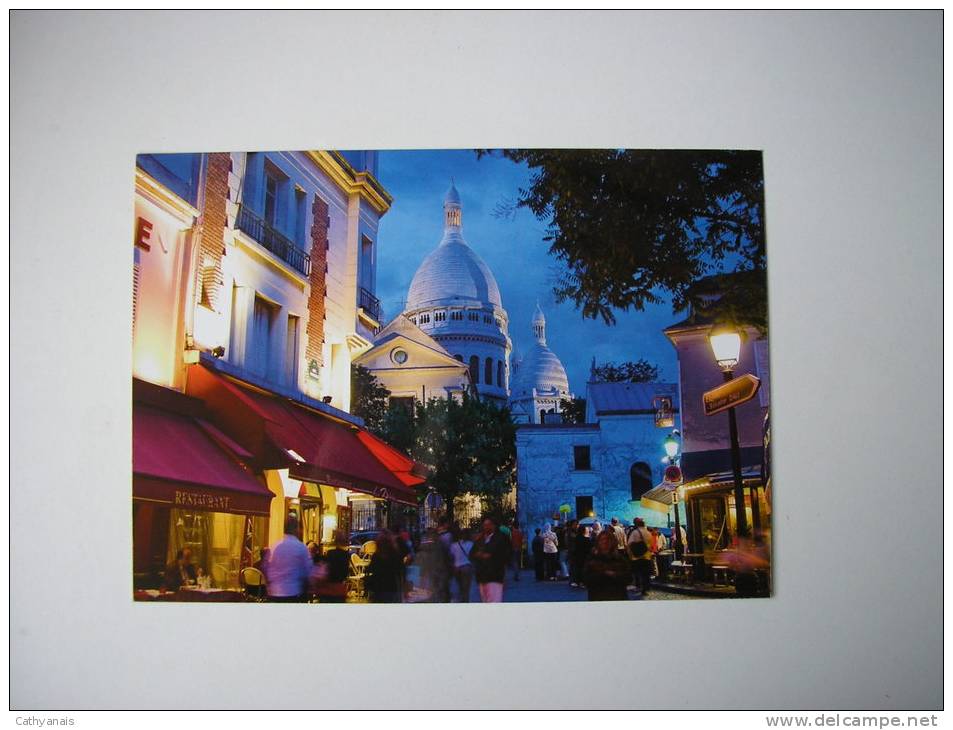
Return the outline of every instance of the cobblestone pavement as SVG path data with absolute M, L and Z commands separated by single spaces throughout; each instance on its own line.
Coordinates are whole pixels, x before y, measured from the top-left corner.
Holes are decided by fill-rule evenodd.
M 570 587 L 567 581 L 535 581 L 533 570 L 523 570 L 520 575 L 520 581 L 513 580 L 512 571 L 508 571 L 506 583 L 504 589 L 504 601 L 508 603 L 513 602 L 538 602 L 587 601 L 587 591 L 583 588 L 576 588 Z M 691 600 L 693 597 L 659 591 L 653 591 L 643 600 Z M 471 601 L 479 602 L 479 595 L 474 585 L 471 595 Z M 635 600 L 642 600 L 638 594 L 630 593 L 630 599 Z

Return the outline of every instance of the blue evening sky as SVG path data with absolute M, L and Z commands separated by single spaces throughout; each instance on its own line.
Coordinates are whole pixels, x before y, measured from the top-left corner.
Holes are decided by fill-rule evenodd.
M 660 367 L 660 380 L 677 382 L 677 364 L 674 348 L 661 330 L 685 315 L 673 313 L 669 302 L 647 307 L 645 311 L 617 312 L 617 323 L 611 327 L 600 320 L 584 319 L 571 302 L 556 305 L 552 289 L 556 263 L 543 239 L 547 225 L 522 208 L 511 218 L 498 218 L 492 214 L 502 200 L 515 200 L 519 189 L 529 184 L 529 168 L 498 157 L 477 158 L 471 150 L 428 150 L 424 151 L 381 151 L 379 162 L 379 180 L 395 198 L 391 209 L 380 221 L 377 290 L 388 320 L 401 311 L 414 274 L 425 256 L 439 244 L 443 228 L 442 202 L 452 176 L 463 201 L 463 235 L 469 245 L 482 257 L 496 277 L 508 317 L 515 354 L 527 351 L 534 341 L 530 321 L 538 298 L 547 320 L 547 343 L 564 364 L 574 393 L 583 398 L 592 356 L 599 362 L 646 359 Z

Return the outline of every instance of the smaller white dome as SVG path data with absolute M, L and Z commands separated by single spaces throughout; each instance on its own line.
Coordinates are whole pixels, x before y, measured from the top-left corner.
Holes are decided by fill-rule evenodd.
M 568 376 L 560 360 L 546 345 L 537 343 L 523 359 L 519 366 L 517 377 L 517 382 L 512 389 L 514 394 L 531 394 L 534 388 L 539 392 L 548 392 L 555 389 L 558 393 L 569 393 L 569 387 Z

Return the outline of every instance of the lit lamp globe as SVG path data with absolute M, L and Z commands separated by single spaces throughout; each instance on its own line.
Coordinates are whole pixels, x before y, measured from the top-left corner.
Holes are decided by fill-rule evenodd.
M 729 372 L 738 364 L 740 358 L 741 336 L 739 332 L 733 329 L 725 327 L 720 327 L 712 330 L 708 337 L 716 362 L 724 371 Z
M 669 459 L 673 464 L 678 452 L 679 447 L 677 439 L 671 434 L 664 440 L 664 449 Z

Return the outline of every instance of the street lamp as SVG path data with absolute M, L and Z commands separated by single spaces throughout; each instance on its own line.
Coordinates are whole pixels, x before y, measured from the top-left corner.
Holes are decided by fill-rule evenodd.
M 684 548 L 682 543 L 681 532 L 678 494 L 680 486 L 676 485 L 672 493 L 672 502 L 674 507 L 675 527 L 674 551 L 676 560 L 681 560 Z M 663 444 L 667 455 L 669 464 L 677 469 L 677 459 L 679 448 L 679 444 L 674 432 L 667 436 Z
M 740 359 L 741 337 L 739 332 L 729 327 L 722 326 L 713 328 L 709 334 L 709 339 L 715 360 L 723 372 L 725 382 L 733 380 L 733 371 Z M 739 538 L 747 536 L 748 530 L 744 502 L 743 482 L 741 472 L 741 460 L 736 418 L 734 407 L 729 407 L 728 411 L 732 469 L 733 473 L 737 534 Z

